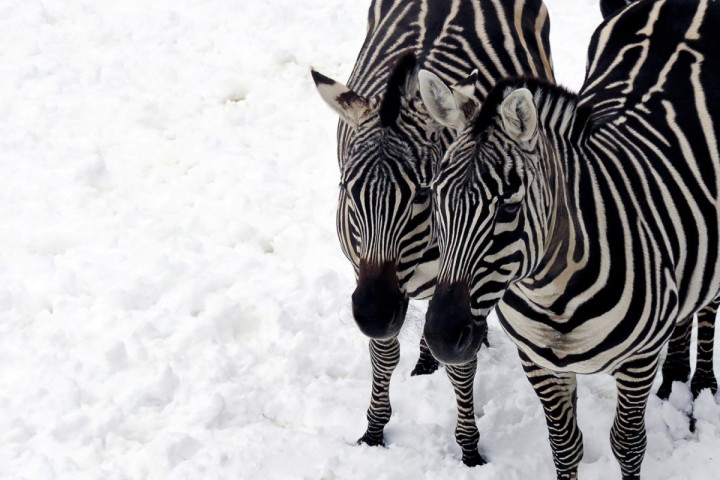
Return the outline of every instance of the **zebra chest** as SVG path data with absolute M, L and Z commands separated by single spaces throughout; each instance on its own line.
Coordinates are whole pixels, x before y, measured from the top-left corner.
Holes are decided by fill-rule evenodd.
M 603 348 L 601 339 L 605 338 L 605 327 L 598 323 L 589 323 L 574 329 L 570 332 L 563 332 L 560 327 L 563 323 L 563 319 L 556 319 L 558 327 L 553 326 L 551 322 L 530 318 L 501 303 L 498 308 L 498 317 L 503 328 L 514 342 L 534 363 L 549 370 L 579 373 L 583 374 L 612 371 L 618 360 L 618 350 L 611 348 Z

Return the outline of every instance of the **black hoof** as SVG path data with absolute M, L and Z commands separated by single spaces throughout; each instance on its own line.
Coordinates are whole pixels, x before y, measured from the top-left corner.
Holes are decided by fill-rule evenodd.
M 381 434 L 378 436 L 372 435 L 366 432 L 357 442 L 357 446 L 363 444 L 370 446 L 380 446 L 384 447 L 386 446 L 383 435 Z
M 691 384 L 691 391 L 693 395 L 693 398 L 697 398 L 701 391 L 705 389 L 710 389 L 712 394 L 715 395 L 718 389 L 717 381 L 714 375 L 700 375 L 696 374 L 692 379 Z
M 573 472 L 562 473 L 558 473 L 557 479 L 560 480 L 577 480 L 577 471 L 573 471 Z
M 657 392 L 658 397 L 663 400 L 668 400 L 669 397 L 672 391 L 672 380 L 664 380 L 663 381 Z
M 434 373 L 439 367 L 439 362 L 431 356 L 427 357 L 421 355 L 416 365 L 411 373 L 411 376 L 428 375 Z
M 481 455 L 476 451 L 468 453 L 463 453 L 463 458 L 462 460 L 465 465 L 469 467 L 472 467 L 484 465 L 487 463 Z

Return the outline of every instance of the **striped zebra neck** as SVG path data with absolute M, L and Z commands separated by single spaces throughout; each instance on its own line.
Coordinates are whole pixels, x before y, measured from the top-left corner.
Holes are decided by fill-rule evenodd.
M 577 167 L 583 163 L 583 146 L 591 129 L 587 109 L 578 106 L 578 96 L 559 87 L 525 83 L 525 87 L 532 91 L 537 106 L 540 132 L 537 149 L 539 167 L 544 173 L 541 177 L 544 202 L 540 207 L 545 209 L 548 222 L 543 231 L 544 237 L 538 240 L 543 249 L 536 262 L 528 267 L 529 272 L 516 286 L 532 303 L 535 308 L 545 312 L 559 330 L 570 331 L 576 325 L 568 320 L 574 315 L 574 304 L 562 300 L 572 279 L 587 269 L 595 268 L 590 258 L 595 258 L 583 217 L 579 213 L 577 197 L 582 193 L 578 191 L 578 176 L 583 170 Z
M 614 122 L 594 123 L 592 110 L 579 102 L 579 97 L 562 88 L 530 80 L 505 85 L 499 97 L 504 99 L 509 92 L 519 88 L 527 88 L 532 94 L 538 112 L 538 131 L 533 162 L 540 173 L 536 178 L 533 209 L 539 218 L 547 219 L 544 228 L 536 228 L 537 258 L 531 258 L 526 270 L 510 288 L 499 305 L 501 321 L 510 334 L 533 360 L 546 367 L 583 373 L 612 370 L 640 347 L 646 352 L 659 350 L 672 324 L 663 319 L 668 313 L 659 310 L 677 308 L 677 289 L 669 265 L 661 260 L 667 258 L 666 245 L 651 241 L 643 247 L 648 257 L 657 258 L 659 263 L 633 266 L 634 261 L 626 256 L 637 232 L 634 224 L 623 221 L 621 201 L 610 194 L 617 179 L 605 169 L 610 149 L 607 139 L 616 133 Z M 664 301 L 655 308 L 647 308 L 632 300 L 631 292 L 641 293 L 646 276 L 655 268 L 661 268 L 661 275 L 646 285 L 657 296 L 665 295 Z M 643 317 L 655 331 L 642 346 L 626 339 L 633 338 L 635 325 L 643 325 Z M 586 349 L 595 349 L 595 356 L 578 355 Z
M 538 110 L 539 132 L 532 163 L 537 171 L 533 187 L 539 193 L 535 195 L 541 199 L 536 206 L 544 222 L 537 231 L 539 250 L 516 279 L 522 281 L 520 288 L 540 298 L 544 298 L 543 304 L 550 305 L 561 292 L 548 287 L 562 271 L 568 269 L 568 259 L 572 246 L 578 242 L 586 244 L 582 222 L 573 206 L 576 193 L 572 191 L 573 178 L 578 172 L 576 164 L 583 154 L 582 149 L 593 127 L 589 119 L 590 109 L 579 105 L 578 95 L 562 87 L 537 79 L 520 78 L 503 80 L 489 95 L 473 127 L 473 135 L 477 135 L 491 125 L 502 101 L 514 90 L 526 88 L 531 92 Z
M 501 321 L 512 337 L 532 359 L 545 367 L 582 373 L 613 370 L 631 355 L 657 353 L 667 339 L 676 318 L 690 315 L 717 296 L 717 252 L 703 247 L 719 231 L 715 210 L 700 215 L 699 204 L 718 201 L 718 192 L 713 189 L 716 175 L 707 175 L 708 184 L 691 191 L 677 173 L 674 177 L 659 173 L 666 168 L 673 172 L 680 158 L 698 171 L 717 171 L 719 166 L 711 164 L 711 155 L 688 158 L 668 142 L 669 135 L 656 136 L 665 119 L 640 105 L 616 107 L 612 116 L 607 116 L 607 101 L 595 107 L 564 90 L 530 82 L 508 86 L 505 91 L 520 87 L 531 90 L 539 113 L 538 162 L 547 174 L 541 177 L 548 223 L 537 242 L 545 246 L 540 259 L 523 279 L 511 287 L 499 306 Z M 698 212 L 691 227 L 676 215 L 679 208 Z M 700 246 L 691 248 L 686 242 L 695 235 Z M 593 355 L 578 355 L 587 350 Z

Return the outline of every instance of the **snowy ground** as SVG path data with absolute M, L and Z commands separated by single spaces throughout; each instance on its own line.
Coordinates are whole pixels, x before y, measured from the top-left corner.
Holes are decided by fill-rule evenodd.
M 0 272 L 0 479 L 21 479 L 551 479 L 554 471 L 541 408 L 520 369 L 515 350 L 495 323 L 490 333 L 491 348 L 482 351 L 475 395 L 482 451 L 492 463 L 472 470 L 463 466 L 453 437 L 456 404 L 444 372 L 411 379 L 424 308 L 416 303 L 401 337 L 403 357 L 392 383 L 393 417 L 386 430 L 388 449 L 353 446 L 364 430 L 371 378 L 366 342 L 352 321 L 348 302 L 353 286 L 352 271 L 340 252 L 334 230 L 337 173 L 334 138 L 336 118 L 317 96 L 308 73 L 309 65 L 343 81 L 348 76 L 364 34 L 368 1 L 326 0 L 154 0 L 8 0 L 0 6 Z M 688 432 L 689 389 L 678 384 L 669 404 L 652 397 L 648 411 L 649 445 L 644 467 L 646 479 L 711 479 L 720 472 L 720 401 L 706 394 L 698 400 L 698 434 Z M 580 468 L 583 480 L 620 478 L 607 438 L 614 409 L 614 386 L 610 376 L 582 378 L 578 401 L 587 454 Z M 553 47 L 558 80 L 576 89 L 581 84 L 587 40 L 600 18 L 596 0 L 547 0 L 553 24 Z

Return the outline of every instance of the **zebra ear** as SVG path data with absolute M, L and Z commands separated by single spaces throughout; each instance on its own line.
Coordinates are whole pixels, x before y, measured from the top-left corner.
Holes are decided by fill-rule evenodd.
M 331 79 L 312 69 L 311 74 L 319 93 L 323 99 L 331 108 L 337 112 L 344 121 L 354 128 L 358 126 L 361 122 L 371 111 L 368 100 L 354 92 L 344 85 Z
M 477 101 L 465 93 L 469 91 L 469 85 L 464 85 L 451 89 L 436 75 L 426 70 L 420 70 L 418 74 L 419 86 L 422 99 L 433 119 L 442 125 L 453 128 L 458 131 L 462 130 L 468 125 L 470 114 L 477 110 Z M 471 77 L 476 76 L 476 72 L 472 72 Z
M 509 136 L 518 142 L 526 142 L 532 139 L 537 130 L 537 111 L 532 94 L 527 88 L 520 88 L 510 93 L 503 101 L 500 108 L 500 113 L 504 129 Z

